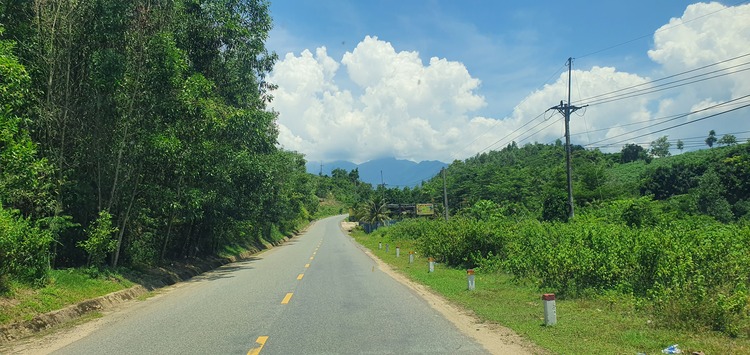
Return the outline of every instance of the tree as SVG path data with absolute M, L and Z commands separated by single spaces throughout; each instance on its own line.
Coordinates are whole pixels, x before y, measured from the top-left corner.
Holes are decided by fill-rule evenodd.
M 647 156 L 647 153 L 645 149 L 639 145 L 631 143 L 630 144 L 626 144 L 623 148 L 621 152 L 621 162 L 624 163 L 632 162 L 638 160 L 646 160 Z
M 718 144 L 725 146 L 729 146 L 734 145 L 738 142 L 735 136 L 731 134 L 725 134 L 719 141 L 718 139 Z
M 728 222 L 732 220 L 733 216 L 730 205 L 724 196 L 726 189 L 722 184 L 719 176 L 715 170 L 709 168 L 699 179 L 698 186 L 693 193 L 695 196 L 698 209 L 701 213 L 711 216 L 722 222 Z
M 357 211 L 357 217 L 360 222 L 369 223 L 369 224 L 378 225 L 382 224 L 389 220 L 390 220 L 389 211 L 386 203 L 384 199 L 377 200 L 373 198 L 373 199 L 366 201 Z
M 710 147 L 708 148 L 712 148 L 714 144 L 717 140 L 715 131 L 714 130 L 710 130 L 709 135 L 705 140 L 705 143 Z
M 682 153 L 682 151 L 684 148 L 684 144 L 682 140 L 678 139 L 676 143 L 676 145 L 677 149 L 679 149 Z
M 664 157 L 672 155 L 669 150 L 670 144 L 668 140 L 668 136 L 664 135 L 656 140 L 651 142 L 650 154 L 655 157 Z

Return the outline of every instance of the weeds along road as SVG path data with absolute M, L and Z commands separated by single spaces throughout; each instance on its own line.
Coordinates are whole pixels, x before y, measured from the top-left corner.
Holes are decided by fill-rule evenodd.
M 291 354 L 410 354 L 482 354 L 487 352 L 477 343 L 463 334 L 412 291 L 379 270 L 376 264 L 340 228 L 343 215 L 318 221 L 304 234 L 279 247 L 267 251 L 248 261 L 232 264 L 198 277 L 175 289 L 94 321 L 94 329 L 78 340 L 49 351 L 60 354 Z

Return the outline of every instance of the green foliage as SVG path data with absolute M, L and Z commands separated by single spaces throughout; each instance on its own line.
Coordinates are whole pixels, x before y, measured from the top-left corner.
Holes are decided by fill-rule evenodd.
M 730 205 L 724 197 L 725 190 L 719 179 L 718 173 L 711 169 L 704 173 L 699 180 L 698 186 L 693 192 L 695 197 L 698 210 L 702 213 L 713 217 L 722 222 L 728 222 L 733 219 L 733 215 Z
M 671 155 L 669 150 L 670 144 L 668 140 L 668 136 L 664 135 L 656 140 L 651 142 L 651 147 L 649 152 L 652 156 L 657 157 L 665 157 Z
M 22 45 L 0 40 L 0 199 L 5 207 L 18 209 L 31 225 L 54 235 L 53 254 L 59 266 L 100 265 L 110 253 L 114 265 L 152 265 L 167 259 L 208 255 L 234 244 L 260 244 L 290 233 L 317 213 L 319 181 L 305 172 L 303 155 L 277 148 L 276 114 L 266 108 L 275 86 L 264 81 L 278 56 L 264 47 L 272 24 L 267 1 L 190 0 L 158 3 L 139 1 L 103 1 L 74 3 L 56 0 L 28 6 L 18 3 L 8 7 L 12 14 L 0 14 L 11 35 Z M 106 210 L 111 216 L 98 215 Z
M 636 144 L 626 144 L 621 151 L 621 155 L 620 155 L 622 163 L 626 163 L 635 161 L 640 160 L 648 161 L 648 155 L 646 149 Z
M 493 222 L 463 217 L 454 218 L 449 221 L 420 219 L 404 221 L 389 228 L 387 233 L 392 240 L 413 239 L 423 255 L 432 256 L 450 265 L 483 268 L 487 270 L 502 269 L 520 279 L 535 280 L 541 289 L 554 291 L 564 297 L 574 297 L 611 291 L 636 297 L 647 302 L 664 324 L 677 327 L 704 327 L 733 334 L 750 331 L 741 327 L 748 320 L 746 271 L 750 265 L 750 228 L 722 224 L 707 218 L 661 221 L 650 227 L 631 227 L 586 213 L 567 223 L 527 220 L 516 222 L 497 220 Z M 652 202 L 648 198 L 605 206 L 613 211 L 602 214 L 632 213 L 635 205 L 642 214 Z
M 116 246 L 116 240 L 112 237 L 117 233 L 118 228 L 112 226 L 112 216 L 105 210 L 99 212 L 98 218 L 86 229 L 87 239 L 78 243 L 78 246 L 82 248 L 88 255 L 88 265 L 96 267 L 103 266 L 106 256 L 113 251 Z
M 621 215 L 622 220 L 630 227 L 638 227 L 653 226 L 657 224 L 658 220 L 656 212 L 650 197 L 646 196 L 632 201 L 623 211 Z
M 0 291 L 7 290 L 8 284 L 12 279 L 36 285 L 42 285 L 47 281 L 50 261 L 49 248 L 53 240 L 51 233 L 34 225 L 30 219 L 22 216 L 16 211 L 0 208 L 0 275 L 4 275 L 0 280 Z
M 714 144 L 717 140 L 715 131 L 714 130 L 710 130 L 708 137 L 705 140 L 705 142 L 709 148 L 712 148 Z
M 722 138 L 718 140 L 718 144 L 726 146 L 734 145 L 737 144 L 737 140 L 735 136 L 731 134 L 727 134 L 722 137 Z

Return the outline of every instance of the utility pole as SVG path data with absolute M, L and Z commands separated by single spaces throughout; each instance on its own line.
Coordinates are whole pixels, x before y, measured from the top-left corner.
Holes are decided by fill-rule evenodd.
M 568 59 L 568 100 L 565 105 L 562 100 L 559 105 L 549 109 L 554 109 L 564 115 L 565 126 L 566 152 L 566 166 L 568 195 L 568 218 L 571 219 L 574 217 L 574 206 L 572 184 L 571 150 L 569 122 L 571 113 L 589 105 L 587 105 L 580 107 L 570 105 L 571 99 L 571 84 L 572 62 L 572 57 Z
M 380 171 L 381 175 L 381 179 L 382 195 L 382 201 L 385 202 L 385 186 L 383 176 L 383 172 L 382 170 Z
M 447 189 L 446 184 L 446 174 L 445 167 L 441 169 L 443 179 L 444 205 L 444 211 L 445 219 L 447 222 L 449 218 L 448 205 Z

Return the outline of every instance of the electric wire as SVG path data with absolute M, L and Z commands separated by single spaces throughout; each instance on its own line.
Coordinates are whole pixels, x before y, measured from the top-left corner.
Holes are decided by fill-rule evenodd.
M 625 91 L 647 85 L 653 84 L 662 81 L 680 76 L 705 69 L 721 64 L 729 62 L 746 57 L 750 56 L 750 52 L 745 54 L 706 65 L 700 67 L 677 73 L 661 78 L 649 81 L 631 86 L 612 91 L 605 93 L 592 96 L 576 101 L 579 102 L 590 101 L 604 96 L 608 96 L 620 92 Z
M 621 95 L 592 102 L 587 105 L 591 106 L 598 105 L 635 97 L 654 93 L 705 81 L 713 79 L 743 72 L 750 70 L 750 68 L 746 68 L 738 70 L 732 72 L 724 73 L 687 82 L 682 81 L 693 79 L 725 70 L 725 69 L 698 75 L 655 86 L 650 88 L 642 89 L 631 92 Z M 727 69 L 731 69 L 750 64 L 750 62 L 747 62 Z M 679 82 L 683 83 L 672 85 Z
M 652 128 L 659 125 L 682 118 L 698 113 L 714 109 L 750 97 L 750 95 L 746 95 L 741 97 L 710 106 L 705 108 L 677 115 L 665 120 L 643 127 L 627 132 L 617 135 L 600 140 L 589 144 L 587 147 L 591 146 L 614 139 L 619 138 L 623 136 L 629 135 L 646 129 Z
M 502 120 L 498 120 L 488 129 L 484 130 L 484 132 L 476 137 L 470 142 L 461 149 L 457 151 L 452 155 L 455 160 L 459 154 L 463 152 L 478 140 L 495 129 L 499 124 Z M 560 74 L 567 64 L 567 62 L 561 66 L 540 85 L 536 89 L 537 91 L 541 89 L 546 85 L 556 76 Z M 520 106 L 529 99 L 532 95 L 527 95 L 524 99 L 517 104 L 514 108 Z M 477 153 L 478 154 L 492 147 L 497 141 L 496 142 L 482 150 Z M 514 111 L 512 110 L 504 116 L 506 117 L 510 117 Z M 539 117 L 537 115 L 532 121 Z
M 583 58 L 604 52 L 619 47 L 653 36 L 658 33 L 670 30 L 674 28 L 682 26 L 686 24 L 718 13 L 726 10 L 743 3 L 747 2 L 747 0 L 742 0 L 744 1 L 739 1 L 731 5 L 725 7 L 719 10 L 687 20 L 684 20 L 680 23 L 672 26 L 666 27 L 662 27 L 655 31 L 655 32 L 640 36 L 627 41 L 585 54 L 577 57 L 578 59 Z
M 657 133 L 658 133 L 675 128 L 691 124 L 711 118 L 726 114 L 745 108 L 750 107 L 750 103 L 734 108 L 699 118 L 691 121 L 685 122 L 675 125 L 644 134 L 634 137 L 629 138 L 618 142 L 607 144 L 599 147 L 607 147 L 620 144 L 625 142 L 644 137 Z

